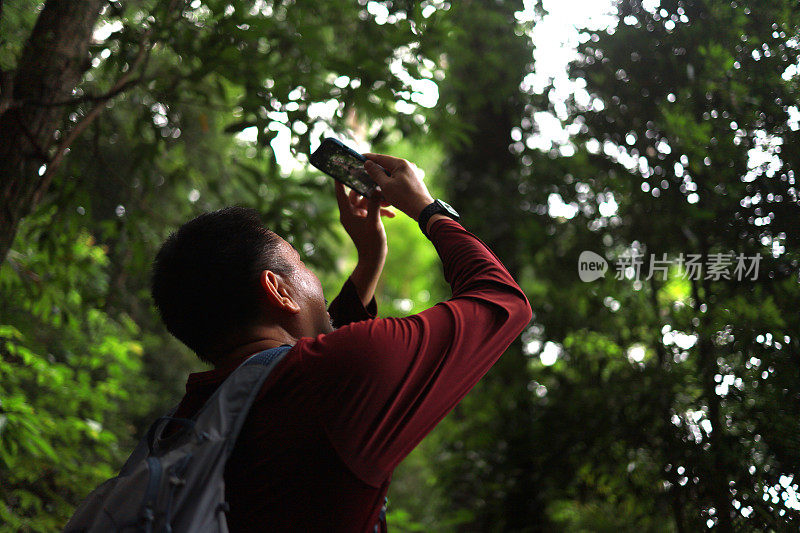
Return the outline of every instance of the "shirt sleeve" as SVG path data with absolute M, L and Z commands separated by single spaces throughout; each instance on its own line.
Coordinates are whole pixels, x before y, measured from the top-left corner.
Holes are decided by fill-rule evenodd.
M 321 406 L 320 421 L 337 453 L 353 472 L 369 485 L 378 486 L 388 477 L 397 465 L 469 391 L 490 368 L 530 321 L 532 312 L 527 298 L 500 261 L 483 242 L 451 219 L 439 219 L 431 225 L 431 239 L 441 258 L 445 277 L 452 287 L 452 298 L 418 314 L 402 318 L 371 319 L 344 326 L 328 334 L 306 339 L 303 356 Z
M 329 304 L 328 311 L 332 320 L 334 328 L 338 328 L 349 323 L 375 318 L 377 314 L 377 305 L 374 296 L 365 308 L 351 279 L 348 277 L 339 293 L 333 301 Z

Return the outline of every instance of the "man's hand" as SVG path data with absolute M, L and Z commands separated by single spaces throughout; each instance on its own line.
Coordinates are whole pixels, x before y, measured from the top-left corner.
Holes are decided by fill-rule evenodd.
M 382 196 L 385 200 L 405 213 L 414 220 L 418 220 L 421 211 L 428 205 L 434 201 L 422 179 L 416 175 L 411 164 L 406 160 L 382 154 L 367 153 L 363 155 L 369 160 L 363 166 L 372 178 L 380 187 Z M 381 167 L 387 171 L 388 175 L 382 171 Z
M 372 300 L 376 286 L 384 265 L 388 249 L 385 231 L 380 216 L 394 217 L 396 213 L 384 207 L 390 205 L 377 196 L 369 199 L 359 195 L 356 191 L 351 190 L 349 196 L 345 191 L 344 185 L 337 181 L 335 185 L 340 215 L 340 222 L 354 243 L 358 253 L 358 263 L 350 278 L 354 285 L 364 306 Z

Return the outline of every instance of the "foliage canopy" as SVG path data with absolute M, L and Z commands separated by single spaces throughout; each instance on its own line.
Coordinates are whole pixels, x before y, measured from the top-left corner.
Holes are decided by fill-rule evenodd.
M 159 244 L 177 225 L 203 211 L 237 203 L 258 208 L 266 225 L 294 244 L 330 292 L 338 289 L 354 263 L 354 251 L 336 224 L 334 191 L 327 178 L 306 169 L 306 153 L 324 132 L 339 134 L 378 151 L 413 159 L 427 174 L 430 189 L 462 211 L 465 226 L 487 243 L 522 284 L 535 311 L 534 322 L 479 385 L 397 470 L 390 495 L 389 524 L 403 531 L 598 531 L 793 530 L 800 520 L 797 473 L 800 469 L 800 348 L 797 166 L 800 15 L 792 1 L 705 0 L 617 1 L 618 22 L 605 30 L 584 30 L 568 75 L 577 88 L 566 102 L 557 101 L 555 86 L 537 94 L 525 80 L 534 70 L 530 33 L 546 14 L 539 2 L 426 2 L 113 1 L 99 5 L 85 71 L 67 102 L 60 102 L 49 157 L 78 129 L 61 164 L 19 171 L 19 179 L 53 179 L 33 211 L 22 220 L 0 274 L 0 530 L 52 531 L 62 525 L 79 499 L 117 468 L 149 421 L 180 398 L 186 373 L 200 364 L 160 326 L 148 296 L 150 262 Z M 413 221 L 399 217 L 388 224 L 390 254 L 378 292 L 382 316 L 415 313 L 449 296 L 435 254 Z M 47 2 L 18 1 L 0 11 L 0 68 L 4 80 L 20 69 L 26 41 Z M 761 256 L 757 279 L 713 276 L 691 279 L 677 263 L 648 277 L 654 259 L 682 255 Z M 539 113 L 554 113 L 572 134 L 567 144 L 542 148 Z M 579 256 L 588 249 L 610 261 L 606 277 L 586 284 L 576 274 Z M 643 255 L 639 279 L 615 272 L 615 264 L 633 252 Z

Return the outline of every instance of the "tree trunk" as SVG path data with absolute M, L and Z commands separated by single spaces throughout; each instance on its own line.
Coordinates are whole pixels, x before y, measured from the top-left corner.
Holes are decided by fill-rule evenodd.
M 0 265 L 4 261 L 13 241 L 20 220 L 32 210 L 49 183 L 49 177 L 44 175 L 55 133 L 66 109 L 57 103 L 67 100 L 88 66 L 87 48 L 104 0 L 48 0 L 45 5 L 22 52 L 14 79 L 12 94 L 3 91 L 0 120 L 0 186 L 2 193 L 0 200 Z
M 520 251 L 531 243 L 522 242 L 515 230 L 522 220 L 530 220 L 530 213 L 519 213 L 516 202 L 509 200 L 518 197 L 520 161 L 509 149 L 511 131 L 523 115 L 527 99 L 518 89 L 532 59 L 530 40 L 513 32 L 514 12 L 523 9 L 522 2 L 489 3 L 463 1 L 453 5 L 453 19 L 463 35 L 448 53 L 448 79 L 441 86 L 442 100 L 455 106 L 460 119 L 472 128 L 468 145 L 453 140 L 445 144 L 448 201 L 462 212 L 464 225 L 479 236 L 501 259 L 514 278 L 520 273 L 520 259 L 531 250 Z M 533 403 L 529 385 L 528 359 L 523 354 L 521 341 L 517 339 L 483 380 L 488 384 L 501 383 L 500 387 L 485 386 L 472 393 L 473 398 L 483 394 L 485 402 L 499 405 L 496 426 L 479 428 L 484 432 L 495 431 L 490 440 L 506 444 L 500 450 L 490 443 L 485 450 L 474 450 L 490 463 L 497 489 L 469 487 L 471 501 L 485 501 L 484 507 L 469 509 L 475 514 L 474 523 L 466 526 L 466 531 L 472 528 L 511 531 L 541 531 L 548 527 L 533 451 L 537 445 L 533 432 Z M 504 391 L 504 399 L 496 396 L 498 389 Z M 482 94 L 476 101 L 473 94 Z
M 701 318 L 698 342 L 698 360 L 703 396 L 708 406 L 707 416 L 712 429 L 708 436 L 709 444 L 708 453 L 710 457 L 705 467 L 707 493 L 714 508 L 718 520 L 716 529 L 723 533 L 733 532 L 732 505 L 728 481 L 731 470 L 726 460 L 727 454 L 724 431 L 725 430 L 719 397 L 716 392 L 715 376 L 719 371 L 715 355 L 715 346 L 711 338 L 712 331 L 711 321 L 709 317 L 713 316 L 713 309 L 709 309 Z M 692 294 L 697 310 L 704 301 L 711 308 L 709 284 L 705 279 L 692 283 Z M 707 258 L 709 249 L 703 242 L 701 246 L 701 255 Z M 703 286 L 703 301 L 701 298 L 698 285 Z

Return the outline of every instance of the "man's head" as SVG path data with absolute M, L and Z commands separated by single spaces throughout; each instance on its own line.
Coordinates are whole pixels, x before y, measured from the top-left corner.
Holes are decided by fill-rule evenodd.
M 328 332 L 332 330 L 319 280 L 302 262 L 296 250 L 283 239 L 263 226 L 256 210 L 239 207 L 230 207 L 201 215 L 183 225 L 164 242 L 154 261 L 152 281 L 152 295 L 167 329 L 205 361 L 216 364 L 229 351 L 240 344 L 257 339 L 259 334 L 266 331 L 285 333 L 294 338 Z

